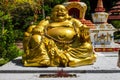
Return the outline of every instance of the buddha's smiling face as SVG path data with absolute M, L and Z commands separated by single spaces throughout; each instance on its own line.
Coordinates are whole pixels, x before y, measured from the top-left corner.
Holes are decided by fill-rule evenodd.
M 58 5 L 53 8 L 52 17 L 53 17 L 55 21 L 61 21 L 65 20 L 66 16 L 68 15 L 68 11 L 66 9 L 63 5 Z

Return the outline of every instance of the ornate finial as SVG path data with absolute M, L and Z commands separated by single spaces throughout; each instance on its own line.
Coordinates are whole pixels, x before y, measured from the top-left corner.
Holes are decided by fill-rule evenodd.
M 95 10 L 95 12 L 104 12 L 105 10 L 105 8 L 103 6 L 103 1 L 102 0 L 98 0 L 97 7 Z
M 69 0 L 69 2 L 75 1 L 80 2 L 80 0 Z

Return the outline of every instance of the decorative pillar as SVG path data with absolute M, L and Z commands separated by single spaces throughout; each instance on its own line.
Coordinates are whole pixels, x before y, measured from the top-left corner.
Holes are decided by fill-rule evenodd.
M 95 10 L 95 12 L 104 12 L 105 10 L 105 8 L 103 6 L 103 1 L 102 0 L 98 0 L 97 7 Z
M 110 52 L 114 51 L 115 47 L 116 49 L 116 44 L 115 44 L 113 39 L 114 37 L 113 38 L 114 35 L 113 34 L 115 30 L 115 29 L 112 24 L 110 24 L 107 22 L 109 14 L 105 12 L 105 8 L 103 6 L 103 1 L 102 0 L 98 0 L 97 6 L 95 10 L 95 13 L 92 14 L 92 18 L 96 28 L 93 30 L 92 31 L 91 35 L 92 33 L 92 40 L 94 47 L 95 51 L 100 52 Z
M 103 1 L 102 0 L 98 0 L 97 6 L 95 10 L 95 12 L 96 13 L 92 14 L 93 22 L 96 23 L 107 23 L 108 15 L 109 17 L 108 13 L 105 12 L 105 8 L 103 6 Z

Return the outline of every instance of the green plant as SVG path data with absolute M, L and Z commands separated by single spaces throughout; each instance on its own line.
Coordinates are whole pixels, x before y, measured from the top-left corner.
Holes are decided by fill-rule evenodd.
M 15 29 L 14 32 L 15 33 L 14 38 L 15 36 L 15 41 L 22 41 L 23 40 L 24 32 L 23 30 L 19 29 Z
M 120 20 L 113 20 L 109 22 L 117 29 L 120 29 Z M 120 31 L 116 31 L 115 33 L 114 31 L 114 39 L 120 39 L 120 33 L 119 35 Z
M 1 16 L 0 21 L 0 65 L 4 64 L 10 60 L 14 59 L 16 57 L 21 55 L 22 53 L 23 52 L 19 50 L 15 44 L 15 34 L 14 36 L 15 33 L 13 29 L 14 26 L 12 25 L 12 21 L 11 17 L 9 13 L 8 14 L 2 11 L 0 11 L 0 18 Z
M 112 20 L 111 23 L 115 28 L 120 29 L 120 20 Z
M 3 59 L 5 58 L 0 58 L 0 66 L 8 62 L 8 60 Z

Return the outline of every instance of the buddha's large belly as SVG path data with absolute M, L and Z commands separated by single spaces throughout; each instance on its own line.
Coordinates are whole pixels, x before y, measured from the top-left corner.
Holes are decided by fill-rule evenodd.
M 61 27 L 57 28 L 54 28 L 50 29 L 47 31 L 47 35 L 48 35 L 57 40 L 64 41 L 69 41 L 73 39 L 75 35 L 75 32 L 73 28 L 68 28 Z

